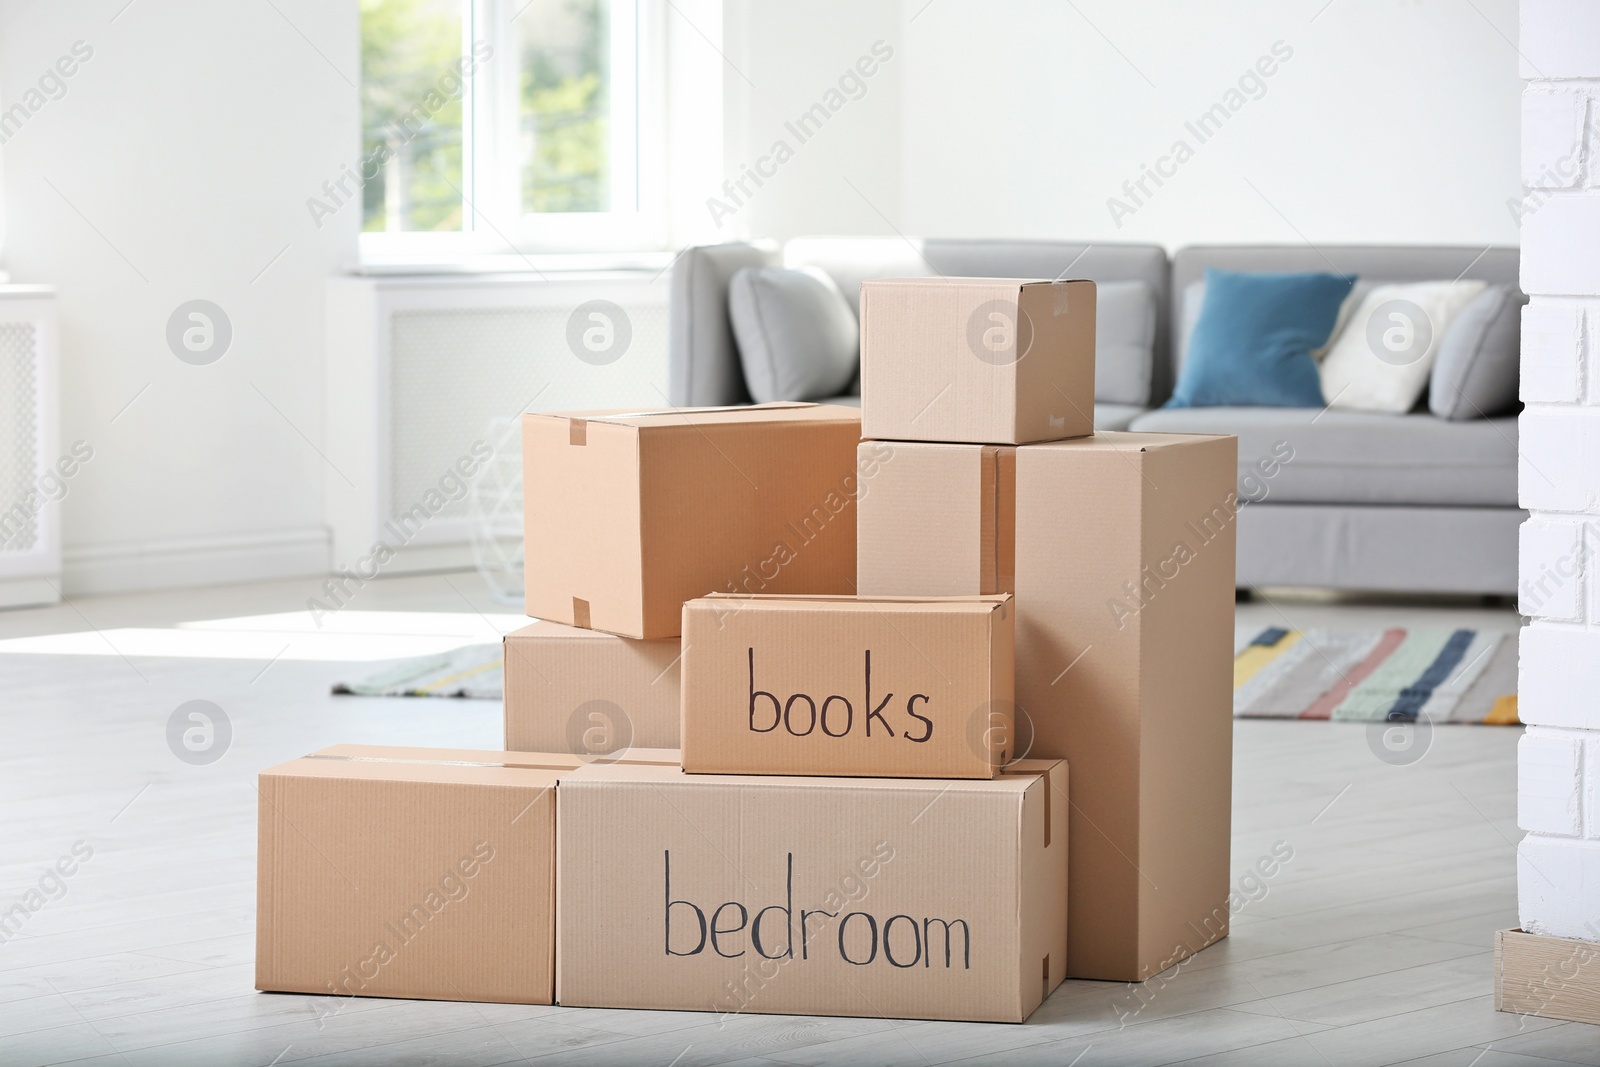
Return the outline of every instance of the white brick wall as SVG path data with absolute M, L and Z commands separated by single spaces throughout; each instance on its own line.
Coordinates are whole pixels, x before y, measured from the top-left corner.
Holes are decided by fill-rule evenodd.
M 1528 90 L 1523 96 L 1521 122 L 1521 147 L 1523 183 L 1530 188 L 1569 188 L 1578 184 L 1582 176 L 1582 139 L 1588 98 L 1577 92 Z
M 1581 622 L 1584 615 L 1583 589 L 1585 567 L 1583 522 L 1567 519 L 1530 518 L 1521 526 L 1518 611 L 1525 616 L 1568 622 Z
M 1523 313 L 1519 500 L 1532 513 L 1520 536 L 1519 609 L 1532 620 L 1520 636 L 1519 712 L 1529 726 L 1518 750 L 1518 824 L 1527 834 L 1517 849 L 1520 925 L 1531 933 L 1600 940 L 1600 582 L 1591 576 L 1600 540 L 1600 360 L 1592 340 L 1600 322 L 1600 0 L 1520 0 L 1521 75 L 1528 81 L 1522 103 L 1522 176 L 1527 189 L 1521 218 L 1522 286 L 1531 299 Z
M 1582 307 L 1542 303 L 1529 306 L 1523 310 L 1521 337 L 1521 399 L 1526 403 L 1575 403 L 1583 399 L 1586 375 L 1584 365 L 1585 317 Z
M 1583 735 L 1577 732 L 1530 728 L 1518 744 L 1518 826 L 1535 833 L 1573 837 L 1583 837 Z
M 1538 834 L 1529 834 L 1518 846 L 1519 915 L 1521 928 L 1535 934 L 1600 941 L 1600 921 L 1595 914 L 1595 901 L 1600 898 L 1600 841 L 1571 840 Z
M 1584 765 L 1589 771 L 1585 778 L 1583 788 L 1583 814 L 1585 837 L 1592 839 L 1600 839 L 1600 773 L 1596 773 L 1596 769 L 1600 767 L 1600 737 L 1590 737 L 1585 740 L 1583 757 Z

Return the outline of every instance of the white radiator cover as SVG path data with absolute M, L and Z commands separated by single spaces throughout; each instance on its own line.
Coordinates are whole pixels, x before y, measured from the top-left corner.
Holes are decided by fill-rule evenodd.
M 473 559 L 467 490 L 492 450 L 491 423 L 526 411 L 666 406 L 668 275 L 646 272 L 541 277 L 520 275 L 343 277 L 327 283 L 324 505 L 332 533 L 332 571 L 344 568 L 360 577 L 472 566 Z M 577 353 L 567 338 L 590 328 L 589 302 L 600 300 L 622 309 L 622 321 L 597 320 L 616 346 L 610 351 Z M 625 349 L 615 341 L 624 331 L 629 335 Z
M 71 484 L 52 476 L 59 459 L 57 340 L 55 294 L 46 286 L 0 285 L 0 608 L 59 601 L 61 562 L 60 500 Z

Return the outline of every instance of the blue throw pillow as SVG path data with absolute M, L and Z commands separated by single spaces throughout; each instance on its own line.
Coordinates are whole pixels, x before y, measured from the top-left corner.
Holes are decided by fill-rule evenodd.
M 1355 277 L 1321 273 L 1245 273 L 1207 268 L 1202 308 L 1192 333 L 1174 393 L 1166 407 L 1266 406 L 1319 407 L 1324 405 L 1317 364 L 1310 353 L 1328 342 L 1342 303 L 1355 283 Z

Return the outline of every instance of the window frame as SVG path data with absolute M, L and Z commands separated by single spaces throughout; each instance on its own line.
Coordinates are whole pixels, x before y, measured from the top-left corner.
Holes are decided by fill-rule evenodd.
M 462 103 L 462 229 L 457 231 L 362 231 L 359 240 L 362 264 L 439 263 L 488 257 L 648 251 L 666 248 L 665 143 L 665 37 L 663 23 L 667 0 L 605 0 L 613 7 L 610 28 L 613 116 L 620 96 L 631 122 L 612 122 L 612 160 L 618 147 L 626 149 L 633 164 L 622 177 L 613 166 L 613 204 L 619 193 L 631 202 L 631 209 L 600 212 L 521 212 L 520 207 L 520 69 L 515 20 L 525 8 L 528 0 L 462 0 L 462 56 L 471 56 L 474 44 L 487 43 L 493 52 L 466 77 Z M 618 93 L 618 70 L 627 74 Z M 632 16 L 618 19 L 618 8 Z

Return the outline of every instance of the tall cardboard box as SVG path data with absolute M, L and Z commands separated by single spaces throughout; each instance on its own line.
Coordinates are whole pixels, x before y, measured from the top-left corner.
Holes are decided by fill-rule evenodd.
M 1028 282 L 1012 279 L 926 277 L 864 281 L 860 296 L 862 431 L 870 439 L 1017 444 L 1061 439 L 1093 433 L 1096 284 L 1086 280 Z
M 1014 613 L 1010 596 L 919 598 L 796 597 L 712 595 L 683 605 L 682 768 L 693 773 L 771 774 L 943 778 L 991 778 L 1011 759 L 1014 697 Z
M 525 610 L 538 618 L 645 640 L 678 636 L 683 602 L 709 592 L 852 593 L 855 579 L 855 453 L 860 434 L 859 413 L 851 408 L 810 404 L 771 404 L 746 407 L 524 415 Z
M 991 780 L 886 780 L 688 775 L 667 767 L 590 766 L 562 778 L 558 808 L 557 997 L 562 1005 L 710 1011 L 1020 1022 L 1062 981 L 1067 926 L 1060 906 L 1067 873 L 1066 765 L 1056 761 L 1024 761 Z
M 863 441 L 859 448 L 857 582 L 860 595 L 936 596 L 1015 593 L 1016 447 L 983 445 Z
M 1227 934 L 1231 797 L 1232 679 L 1236 512 L 1236 438 L 1172 434 L 1100 433 L 1091 438 L 1022 448 L 1017 452 L 1017 702 L 1032 724 L 1031 756 L 1066 758 L 1072 764 L 1072 871 L 1068 910 L 1071 933 L 1069 976 L 1140 982 Z
M 504 636 L 503 654 L 505 746 L 512 751 L 576 753 L 592 758 L 634 747 L 677 748 L 679 744 L 680 642 L 677 638 L 642 641 L 540 620 Z
M 256 987 L 263 990 L 314 994 L 549 1004 L 553 1001 L 554 926 L 555 786 L 559 775 L 582 764 L 575 758 L 534 753 L 339 745 L 270 768 L 260 773 Z

